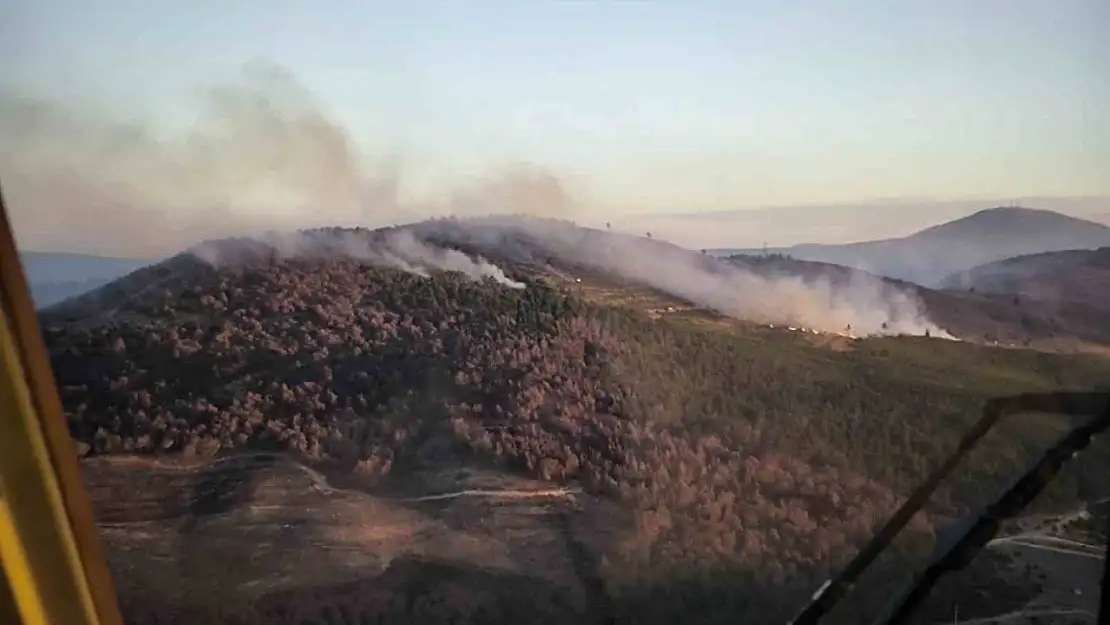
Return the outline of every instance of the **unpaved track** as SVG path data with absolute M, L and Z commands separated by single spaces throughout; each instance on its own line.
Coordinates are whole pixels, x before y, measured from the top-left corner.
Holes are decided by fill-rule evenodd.
M 202 463 L 167 462 L 153 459 L 119 458 L 98 459 L 120 468 L 132 463 L 137 465 L 135 470 L 154 470 L 149 478 L 151 487 L 162 487 L 164 491 L 179 489 L 183 491 L 196 491 L 197 487 L 190 478 L 206 477 L 210 484 L 216 483 L 232 489 L 235 481 L 245 481 L 253 471 L 270 467 L 292 469 L 300 472 L 310 480 L 309 489 L 324 495 L 338 494 L 367 495 L 366 491 L 335 486 L 328 479 L 326 475 L 289 456 L 275 453 L 258 452 L 229 456 Z M 388 502 L 407 503 L 442 501 L 466 497 L 512 499 L 541 499 L 545 498 L 573 500 L 583 492 L 579 487 L 562 487 L 529 489 L 462 488 L 449 491 L 409 497 L 374 494 L 375 498 Z M 101 484 L 95 477 L 90 477 L 93 484 Z M 90 464 L 89 471 L 97 471 Z
M 1070 619 L 1050 622 L 1094 622 L 1094 618 L 1084 617 L 1097 611 L 1104 548 L 1054 536 L 1053 532 L 1079 518 L 1078 511 L 1066 515 L 1051 517 L 1029 517 L 1025 525 L 1038 528 L 987 542 L 986 548 L 1009 551 L 1025 563 L 1047 574 L 1043 594 L 1032 599 L 1024 609 L 989 619 L 981 619 L 963 622 L 979 624 L 999 622 L 1014 625 L 1024 622 L 1034 622 L 1033 617 Z
M 384 571 L 395 558 L 422 557 L 464 566 L 547 579 L 551 583 L 576 585 L 576 560 L 558 523 L 561 516 L 579 511 L 578 490 L 477 471 L 456 479 L 457 471 L 414 476 L 408 491 L 376 492 L 340 478 L 329 481 L 327 474 L 286 455 L 260 452 L 194 462 L 181 459 L 126 456 L 91 458 L 82 462 L 113 571 L 126 591 L 165 598 L 166 602 L 187 604 L 221 592 L 236 600 L 289 588 L 342 582 L 355 576 Z
M 958 621 L 955 625 L 982 625 L 1005 624 L 1014 624 L 1036 618 L 1042 619 L 1049 618 L 1057 619 L 1069 616 L 1077 621 L 1087 621 L 1094 623 L 1096 619 L 1096 615 L 1087 611 L 1075 609 L 1057 610 L 1039 610 L 1017 611 L 1002 615 L 962 621 Z

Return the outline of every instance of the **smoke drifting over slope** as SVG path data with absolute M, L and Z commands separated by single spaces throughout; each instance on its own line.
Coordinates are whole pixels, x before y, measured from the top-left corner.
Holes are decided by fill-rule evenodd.
M 563 179 L 540 168 L 521 165 L 501 168 L 486 176 L 427 192 L 419 197 L 407 192 L 401 159 L 393 155 L 375 157 L 361 152 L 347 129 L 330 117 L 288 73 L 266 65 L 251 65 L 238 83 L 212 88 L 200 104 L 195 123 L 182 132 L 172 134 L 135 120 L 131 110 L 122 122 L 100 114 L 0 91 L 0 166 L 14 226 L 24 248 L 62 249 L 114 256 L 154 257 L 171 254 L 204 240 L 266 231 L 338 225 L 380 226 L 409 222 L 437 215 L 485 214 L 512 211 L 547 216 L 569 216 L 576 204 Z M 421 163 L 404 163 L 419 172 Z
M 434 220 L 415 225 L 415 232 L 442 240 L 473 246 L 488 256 L 532 263 L 549 256 L 566 265 L 579 265 L 632 280 L 733 317 L 771 323 L 788 323 L 829 332 L 842 332 L 850 325 L 857 334 L 925 334 L 948 337 L 947 333 L 929 321 L 916 294 L 893 287 L 879 280 L 855 279 L 846 285 L 835 285 L 825 279 L 807 280 L 793 276 L 756 274 L 711 257 L 663 242 L 580 227 L 568 222 L 520 217 L 494 217 L 470 220 Z
M 401 171 L 392 160 L 370 168 L 344 127 L 329 118 L 290 76 L 272 67 L 249 67 L 242 84 L 214 88 L 196 124 L 181 136 L 161 136 L 142 125 L 114 123 L 45 103 L 0 93 L 0 161 L 15 226 L 24 246 L 50 245 L 118 255 L 159 255 L 172 253 L 205 240 L 267 231 L 338 225 L 380 226 L 446 214 L 467 216 L 512 213 L 541 217 L 571 217 L 581 204 L 560 177 L 537 168 L 513 168 L 421 201 L 403 197 Z M 434 270 L 456 270 L 478 279 L 489 277 L 510 288 L 524 288 L 490 262 L 429 244 L 425 238 L 475 245 L 490 259 L 520 260 L 543 254 L 567 265 L 586 266 L 647 285 L 732 316 L 838 332 L 850 325 L 858 333 L 887 332 L 942 334 L 924 316 L 914 296 L 865 280 L 845 286 L 787 276 L 760 276 L 666 243 L 576 227 L 563 221 L 504 217 L 459 221 L 432 221 L 374 238 L 345 234 L 324 244 L 331 250 L 422 275 Z M 319 237 L 300 235 L 268 235 L 261 241 L 285 255 L 316 253 L 322 243 Z M 234 246 L 204 243 L 193 250 L 197 257 L 221 263 Z
M 526 288 L 523 283 L 510 279 L 499 267 L 483 258 L 474 258 L 455 249 L 437 247 L 419 239 L 409 229 L 395 229 L 379 231 L 329 229 L 321 231 L 306 231 L 290 233 L 271 233 L 255 239 L 237 239 L 209 241 L 190 248 L 187 252 L 203 262 L 216 266 L 270 257 L 281 258 L 298 258 L 341 255 L 379 266 L 391 267 L 423 277 L 429 277 L 432 271 L 452 271 L 462 273 L 477 281 L 489 278 L 506 287 L 517 289 Z
M 942 338 L 949 335 L 927 319 L 916 293 L 904 291 L 876 279 L 854 278 L 846 283 L 834 283 L 826 279 L 805 279 L 795 276 L 757 274 L 726 262 L 663 242 L 580 227 L 566 221 L 515 216 L 502 216 L 472 219 L 439 219 L 382 231 L 336 229 L 285 234 L 272 234 L 255 241 L 222 241 L 203 244 L 190 250 L 199 258 L 213 264 L 229 263 L 260 254 L 293 257 L 342 255 L 426 277 L 435 271 L 458 271 L 478 280 L 489 278 L 509 288 L 525 288 L 488 259 L 506 264 L 557 265 L 559 270 L 587 269 L 643 284 L 729 316 L 768 323 L 787 324 L 829 332 L 843 332 L 849 325 L 855 334 L 931 334 Z M 475 257 L 443 245 L 454 245 L 482 254 Z

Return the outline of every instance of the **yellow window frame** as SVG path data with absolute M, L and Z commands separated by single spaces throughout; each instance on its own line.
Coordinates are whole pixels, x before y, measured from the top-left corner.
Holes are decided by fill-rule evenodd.
M 116 596 L 61 406 L 56 386 L 3 201 L 0 192 L 0 562 L 3 572 L 0 587 L 0 622 L 28 625 L 123 625 Z

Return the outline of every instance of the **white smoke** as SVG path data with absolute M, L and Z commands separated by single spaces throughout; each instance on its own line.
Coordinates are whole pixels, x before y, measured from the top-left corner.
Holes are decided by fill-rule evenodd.
M 565 178 L 541 167 L 517 163 L 490 163 L 485 176 L 423 180 L 430 164 L 393 154 L 366 154 L 343 125 L 334 119 L 292 75 L 274 66 L 249 64 L 239 80 L 210 89 L 186 117 L 196 121 L 178 131 L 147 123 L 133 112 L 91 111 L 72 104 L 41 100 L 0 88 L 0 167 L 9 214 L 21 246 L 120 257 L 166 257 L 203 240 L 254 235 L 263 230 L 363 225 L 378 227 L 441 215 L 484 214 L 522 210 L 534 215 L 567 217 L 578 206 Z
M 567 216 L 584 208 L 579 197 L 567 190 L 564 179 L 543 170 L 520 168 L 451 188 L 430 200 L 403 199 L 400 171 L 394 162 L 374 169 L 342 126 L 329 117 L 292 77 L 276 68 L 254 67 L 241 83 L 214 89 L 195 126 L 176 136 L 158 133 L 140 123 L 119 123 L 56 105 L 0 92 L 0 161 L 14 225 L 23 242 L 108 254 L 164 255 L 205 239 L 255 233 L 270 228 L 286 229 L 359 223 L 377 226 L 445 214 L 468 215 L 514 212 L 537 216 Z M 510 288 L 524 287 L 486 260 L 429 245 L 423 233 L 482 243 L 476 248 L 488 257 L 531 260 L 545 254 L 565 265 L 597 268 L 735 317 L 840 332 L 850 325 L 856 333 L 943 333 L 927 320 L 913 294 L 876 281 L 863 280 L 845 285 L 786 276 L 758 275 L 662 242 L 578 228 L 561 221 L 502 217 L 463 222 L 437 221 L 372 237 L 367 231 L 316 235 L 268 235 L 252 243 L 202 245 L 192 251 L 199 258 L 221 263 L 229 255 L 249 253 L 294 256 L 319 253 L 323 249 L 425 276 L 433 271 L 456 270 L 476 279 L 490 278 Z
M 290 259 L 327 256 L 344 256 L 377 266 L 393 268 L 426 278 L 434 271 L 459 272 L 476 281 L 491 279 L 507 288 L 524 289 L 526 284 L 511 279 L 496 265 L 480 257 L 473 258 L 458 250 L 436 247 L 420 240 L 410 230 L 398 229 L 385 232 L 384 236 L 364 230 L 305 231 L 288 233 L 269 233 L 256 239 L 235 239 L 205 242 L 189 249 L 187 253 L 211 266 L 230 265 L 240 261 L 275 259 Z
M 523 283 L 510 280 L 499 267 L 479 257 L 475 259 L 457 250 L 434 247 L 418 240 L 410 230 L 397 230 L 387 235 L 386 242 L 388 251 L 411 265 L 421 265 L 433 267 L 440 270 L 460 272 L 476 280 L 489 278 L 506 287 L 517 289 L 526 288 Z
M 825 278 L 810 280 L 788 275 L 761 275 L 711 257 L 664 242 L 578 227 L 568 222 L 520 217 L 492 217 L 473 220 L 435 220 L 416 225 L 415 230 L 452 242 L 474 246 L 491 256 L 510 258 L 518 262 L 533 262 L 541 255 L 552 257 L 564 265 L 599 270 L 658 289 L 674 296 L 733 317 L 761 322 L 790 324 L 826 332 L 843 332 L 850 326 L 856 335 L 893 334 L 947 336 L 946 332 L 928 320 L 918 296 L 911 291 L 863 274 L 841 284 Z

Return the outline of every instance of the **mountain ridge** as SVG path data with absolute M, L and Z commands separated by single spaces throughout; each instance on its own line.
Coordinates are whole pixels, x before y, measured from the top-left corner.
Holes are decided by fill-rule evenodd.
M 802 259 L 834 263 L 864 269 L 881 275 L 910 281 L 926 286 L 938 286 L 948 275 L 977 266 L 1015 256 L 1042 252 L 1094 248 L 1110 245 L 1110 227 L 1096 222 L 1069 216 L 1049 210 L 1018 207 L 997 207 L 982 210 L 962 218 L 938 224 L 903 237 L 842 244 L 804 244 L 766 250 Z M 712 250 L 717 254 L 724 254 L 734 250 Z M 754 254 L 758 250 L 738 250 Z
M 982 293 L 996 293 L 1049 302 L 1082 304 L 1110 313 L 1110 246 L 1091 250 L 1072 250 L 1040 253 L 1013 257 L 969 269 L 946 277 L 942 284 L 945 288 L 973 290 Z
M 748 323 L 799 327 L 832 335 L 849 333 L 855 336 L 891 334 L 951 337 L 980 342 L 1030 346 L 1051 351 L 1083 349 L 1083 344 L 1110 344 L 1110 328 L 1087 302 L 1015 301 L 1005 293 L 975 292 L 962 288 L 933 289 L 841 265 L 777 256 L 739 256 L 723 259 L 681 248 L 665 241 L 578 226 L 565 220 L 499 217 L 460 220 L 444 219 L 374 230 L 362 228 L 323 228 L 257 238 L 235 238 L 204 242 L 162 263 L 145 267 L 122 279 L 58 306 L 54 310 L 112 315 L 128 301 L 180 273 L 190 274 L 223 264 L 272 263 L 287 259 L 320 259 L 338 254 L 428 279 L 432 271 L 455 270 L 472 279 L 489 278 L 509 288 L 526 288 L 526 283 L 537 279 L 606 297 L 604 292 L 628 292 L 633 285 L 656 304 L 646 307 L 664 313 L 671 309 L 702 310 Z
M 76 253 L 21 250 L 19 255 L 34 302 L 39 307 L 48 306 L 80 294 L 85 293 L 156 261 L 152 259 L 115 257 Z

